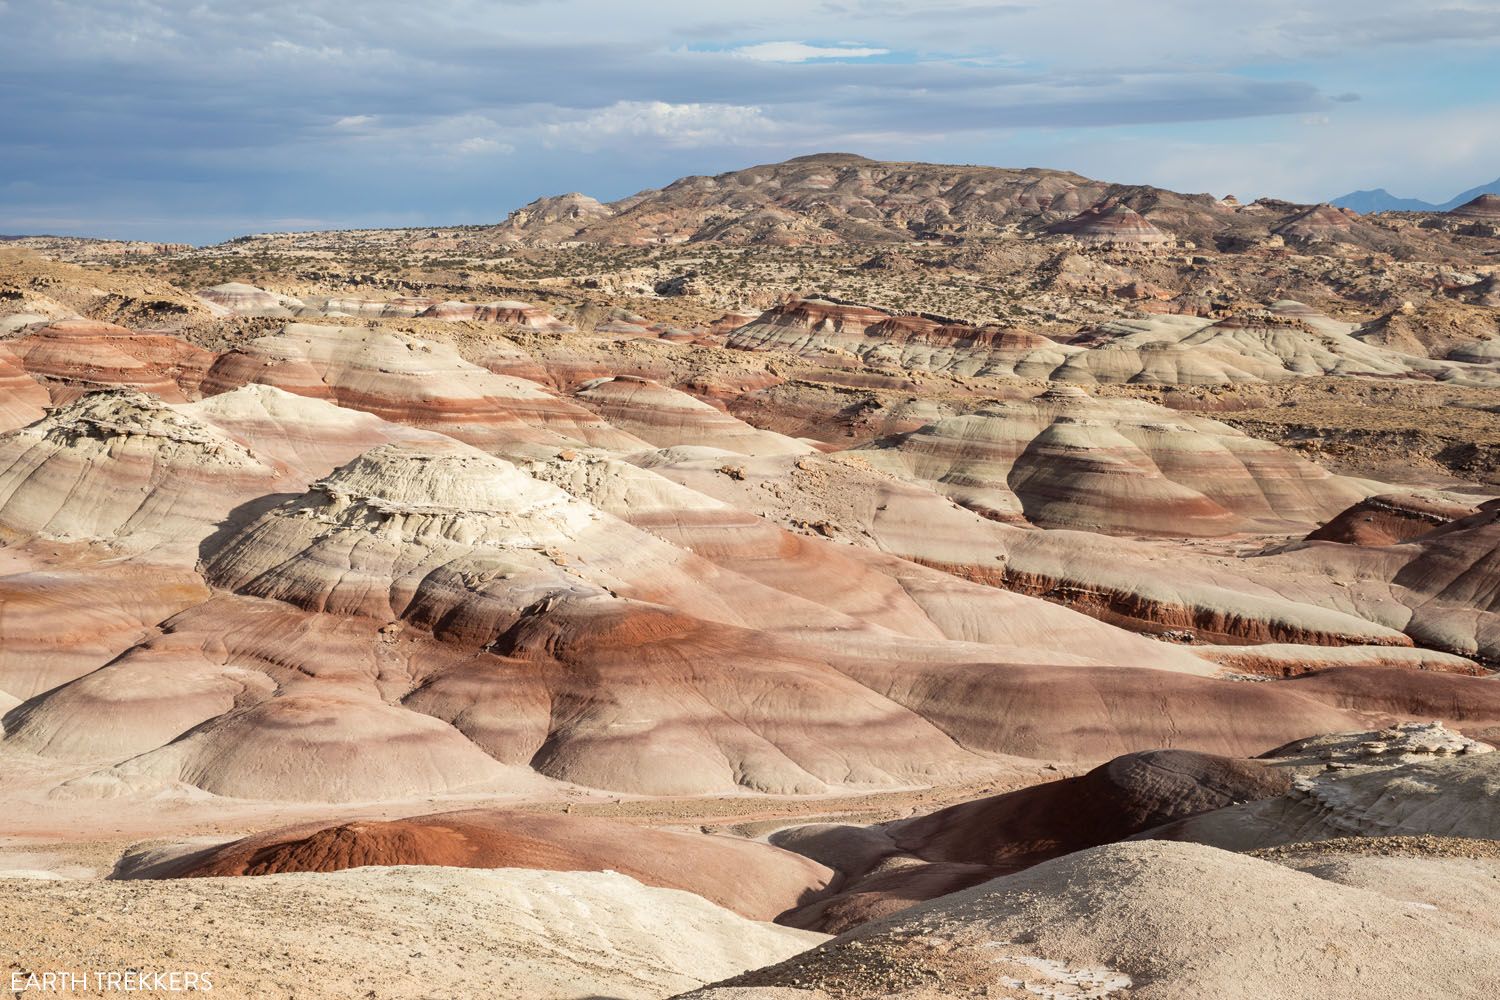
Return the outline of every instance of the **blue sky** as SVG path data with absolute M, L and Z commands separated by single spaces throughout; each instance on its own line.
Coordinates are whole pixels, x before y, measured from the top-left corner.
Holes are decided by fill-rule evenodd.
M 1436 201 L 1500 176 L 1500 0 L 1420 4 L 1365 0 L 1260 0 L 1255 4 L 1181 0 L 1068 0 L 986 3 L 969 0 L 758 0 L 752 3 L 675 0 L 398 0 L 0 0 L 0 233 L 68 233 L 203 243 L 271 229 L 492 222 L 535 196 L 578 189 L 608 200 L 691 173 L 711 173 L 806 153 L 839 149 L 881 158 L 1065 168 L 1106 179 L 1225 194 L 1319 200 L 1369 186 Z

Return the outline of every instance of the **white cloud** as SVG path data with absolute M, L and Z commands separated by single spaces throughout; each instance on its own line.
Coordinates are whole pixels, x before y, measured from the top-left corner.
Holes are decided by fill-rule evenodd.
M 468 155 L 492 153 L 510 153 L 514 151 L 514 147 L 491 138 L 477 136 L 461 140 L 453 146 L 453 152 L 459 155 Z
M 735 56 L 763 62 L 798 63 L 818 59 L 862 59 L 889 54 L 889 49 L 848 46 L 817 46 L 795 41 L 772 41 L 744 46 L 729 50 Z
M 548 145 L 569 145 L 591 149 L 625 140 L 644 139 L 679 148 L 727 144 L 740 145 L 769 137 L 781 129 L 756 106 L 707 103 L 669 103 L 661 101 L 621 101 L 574 120 L 544 126 L 543 135 Z
M 360 115 L 345 116 L 340 118 L 333 123 L 333 128 L 344 129 L 356 129 L 371 125 L 376 122 L 376 116 L 360 114 Z

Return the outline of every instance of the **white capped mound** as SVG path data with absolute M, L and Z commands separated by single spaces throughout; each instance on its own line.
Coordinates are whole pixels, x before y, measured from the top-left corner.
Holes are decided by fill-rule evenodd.
M 192 548 L 238 503 L 276 491 L 282 470 L 215 427 L 177 411 L 156 398 L 131 390 L 113 390 L 89 394 L 50 413 L 46 418 L 0 438 L 0 530 L 12 538 L 35 538 L 67 542 L 100 542 L 126 552 Z
M 465 605 L 464 616 L 508 625 L 524 606 L 552 589 L 571 589 L 571 582 L 543 551 L 570 543 L 601 515 L 557 488 L 532 479 L 509 463 L 451 439 L 436 437 L 429 440 L 398 442 L 373 448 L 312 485 L 307 494 L 268 512 L 204 561 L 204 572 L 213 585 L 242 593 L 287 601 L 308 610 L 362 615 L 388 620 L 410 614 L 431 627 Z M 528 573 L 532 586 L 513 578 Z M 499 602 L 491 612 L 478 609 Z
M 684 891 L 646 887 L 623 874 L 402 867 L 242 878 L 137 882 L 8 880 L 0 904 L 10 946 L 26 956 L 28 969 L 70 969 L 84 950 L 100 968 L 191 969 L 210 974 L 215 997 L 309 996 L 361 1000 L 368 997 L 524 997 L 528 1000 L 659 998 L 793 954 L 822 940 L 824 936 L 748 920 Z M 73 913 L 91 914 L 84 926 Z
M 1355 836 L 1443 836 L 1500 840 L 1500 755 L 1485 744 L 1457 737 L 1438 726 L 1407 726 L 1372 734 L 1362 746 L 1374 748 L 1359 764 L 1298 778 L 1287 795 L 1210 812 L 1172 825 L 1163 835 L 1240 851 L 1289 843 Z
M 1144 842 L 1117 844 L 1078 852 L 866 924 L 784 964 L 730 981 L 732 985 L 821 987 L 832 998 L 1026 996 L 1160 1000 L 1408 1000 L 1412 997 L 1489 998 L 1500 979 L 1500 915 L 1435 909 L 1374 891 L 1341 885 L 1261 860 L 1197 845 Z
M 278 317 L 288 317 L 304 307 L 304 302 L 294 297 L 272 292 L 246 283 L 228 282 L 199 290 L 196 294 L 197 298 L 212 308 L 217 307 L 218 314 L 251 315 Z

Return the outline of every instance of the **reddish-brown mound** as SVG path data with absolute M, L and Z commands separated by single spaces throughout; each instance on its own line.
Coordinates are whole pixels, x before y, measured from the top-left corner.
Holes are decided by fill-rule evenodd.
M 873 307 L 824 299 L 791 299 L 761 315 L 758 321 L 775 323 L 829 332 L 861 333 L 870 327 L 889 319 L 889 314 Z
M 825 887 L 833 873 L 810 859 L 757 842 L 653 829 L 605 819 L 556 814 L 530 814 L 491 809 L 432 814 L 391 821 L 354 821 L 331 825 L 302 825 L 254 835 L 139 872 L 139 878 L 246 876 L 309 871 L 329 872 L 364 866 L 428 865 L 473 868 L 525 868 L 558 871 L 618 871 L 646 884 L 689 891 L 754 919 L 768 919 Z
M 1170 237 L 1126 205 L 1116 202 L 1104 202 L 1091 207 L 1071 218 L 1048 227 L 1047 232 L 1058 235 L 1066 235 L 1083 242 L 1098 243 L 1128 243 L 1151 244 L 1167 242 Z
M 1272 229 L 1273 233 L 1295 241 L 1335 240 L 1353 230 L 1355 220 L 1359 218 L 1358 214 L 1350 210 L 1327 204 L 1318 204 L 1296 214 Z
M 1282 795 L 1290 788 L 1290 778 L 1255 761 L 1177 750 L 1158 750 L 1124 755 L 1082 775 L 948 807 L 937 812 L 888 825 L 878 831 L 890 840 L 885 855 L 867 848 L 847 855 L 845 881 L 839 892 L 781 916 L 780 923 L 834 934 L 910 906 L 1076 851 L 1117 841 L 1175 820 L 1240 803 Z M 793 833 L 787 843 L 802 840 Z
M 1118 840 L 1178 818 L 1240 802 L 1283 794 L 1289 786 L 1286 776 L 1266 770 L 1259 762 L 1181 750 L 1154 750 L 1117 757 L 1087 774 L 958 805 L 893 825 L 890 831 L 896 846 L 925 860 L 989 864 L 1013 871 L 1077 850 Z
M 213 353 L 169 336 L 140 333 L 109 323 L 81 319 L 58 321 L 8 344 L 27 371 L 36 376 L 98 387 L 124 386 L 148 392 L 170 402 L 183 400 L 194 394 L 215 357 Z
M 1455 216 L 1485 220 L 1500 220 L 1500 195 L 1485 192 L 1470 201 L 1451 210 L 1447 214 Z
M 6 347 L 0 345 L 0 433 L 24 426 L 44 416 L 50 400 L 47 390 L 26 371 L 17 357 Z
M 1368 498 L 1353 505 L 1307 536 L 1308 541 L 1326 541 L 1363 546 L 1380 546 L 1391 545 L 1421 537 L 1444 525 L 1479 512 L 1478 508 L 1455 503 L 1436 497 L 1417 494 L 1386 494 Z

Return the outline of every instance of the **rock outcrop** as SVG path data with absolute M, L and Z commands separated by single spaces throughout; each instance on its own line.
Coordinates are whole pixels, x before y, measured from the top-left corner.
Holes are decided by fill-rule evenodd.
M 1047 233 L 1068 236 L 1082 243 L 1095 244 L 1123 244 L 1149 245 L 1170 242 L 1170 237 L 1126 205 L 1116 202 L 1104 202 L 1093 206 L 1067 220 L 1048 227 Z

